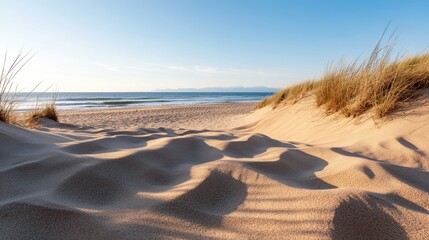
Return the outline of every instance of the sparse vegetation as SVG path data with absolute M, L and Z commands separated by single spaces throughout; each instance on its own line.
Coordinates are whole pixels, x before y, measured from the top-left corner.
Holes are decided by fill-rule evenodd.
M 25 54 L 21 52 L 13 59 L 11 64 L 8 67 L 7 58 L 7 53 L 6 51 L 4 58 L 3 64 L 0 76 L 0 121 L 7 123 L 16 123 L 16 117 L 14 113 L 15 108 L 19 101 L 17 97 L 17 86 L 14 81 L 14 79 L 16 76 L 32 57 L 33 56 L 29 56 L 29 53 Z
M 28 127 L 32 128 L 37 127 L 40 122 L 41 119 L 44 118 L 52 120 L 58 122 L 58 112 L 56 108 L 56 104 L 57 92 L 54 92 L 53 96 L 51 101 L 42 107 L 41 108 L 37 107 L 36 108 L 35 110 L 28 112 L 28 114 L 25 120 L 25 125 Z
M 271 105 L 275 107 L 282 103 L 288 103 L 293 104 L 309 94 L 315 88 L 318 83 L 314 81 L 307 81 L 302 83 L 293 85 L 290 87 L 278 92 L 271 96 L 263 100 L 255 107 L 260 108 L 270 105 Z
M 256 108 L 260 108 L 269 105 L 275 107 L 281 104 L 292 104 L 305 96 L 312 94 L 314 96 L 317 106 L 323 106 L 328 114 L 339 112 L 347 117 L 356 117 L 372 110 L 374 118 L 378 119 L 387 115 L 404 102 L 414 98 L 419 95 L 419 90 L 429 87 L 429 54 L 423 54 L 405 58 L 397 58 L 391 62 L 392 44 L 380 49 L 380 44 L 379 42 L 368 59 L 359 65 L 357 60 L 349 64 L 339 64 L 338 66 L 328 69 L 324 75 L 319 80 L 306 82 L 289 87 L 260 102 Z
M 30 55 L 30 52 L 25 54 L 21 51 L 12 61 L 10 65 L 7 63 L 8 58 L 7 51 L 5 54 L 0 77 L 0 121 L 2 122 L 21 125 L 29 127 L 35 127 L 41 118 L 48 118 L 55 121 L 58 121 L 58 115 L 55 104 L 56 100 L 57 92 L 54 92 L 52 100 L 42 108 L 38 108 L 25 114 L 16 114 L 16 107 L 23 99 L 18 97 L 19 90 L 18 92 L 17 83 L 13 81 L 16 76 L 31 59 L 35 55 Z M 37 85 L 28 95 L 33 92 L 40 85 Z M 24 119 L 18 119 L 22 116 L 25 116 Z

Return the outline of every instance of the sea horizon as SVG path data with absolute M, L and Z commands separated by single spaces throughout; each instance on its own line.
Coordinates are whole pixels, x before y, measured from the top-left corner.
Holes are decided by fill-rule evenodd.
M 55 93 L 49 92 L 22 92 L 17 95 L 20 100 L 20 104 L 18 104 L 17 109 L 23 111 L 30 110 L 43 105 L 51 101 L 56 94 L 56 99 L 55 101 L 57 108 L 62 110 L 75 109 L 113 108 L 128 107 L 156 106 L 175 105 L 209 104 L 239 102 L 257 102 L 273 94 L 273 92 L 158 92 L 149 91 L 145 92 L 59 92 Z

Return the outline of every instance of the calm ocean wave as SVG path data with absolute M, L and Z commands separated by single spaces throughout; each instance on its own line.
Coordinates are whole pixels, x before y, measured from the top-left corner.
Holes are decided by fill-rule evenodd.
M 257 102 L 273 93 L 251 92 L 169 92 L 165 93 L 159 92 L 154 92 L 108 93 L 71 93 L 59 92 L 56 103 L 59 109 L 74 109 L 97 108 L 126 107 L 168 105 L 193 104 L 223 103 L 232 102 Z M 18 105 L 18 109 L 23 110 L 33 109 L 36 105 L 40 106 L 52 99 L 52 93 L 33 93 L 28 96 L 24 93 L 21 93 L 22 103 Z

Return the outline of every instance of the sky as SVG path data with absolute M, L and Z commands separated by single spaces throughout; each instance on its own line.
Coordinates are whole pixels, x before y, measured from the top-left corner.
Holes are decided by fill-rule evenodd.
M 322 74 L 328 64 L 340 60 L 367 56 L 375 45 L 386 27 L 390 22 L 390 32 L 397 28 L 396 52 L 407 55 L 428 51 L 429 45 L 429 1 L 405 0 L 401 1 L 389 0 L 313 0 L 278 1 L 262 0 L 181 0 L 97 1 L 93 0 L 53 1 L 0 0 L 0 55 L 7 51 L 9 57 L 15 56 L 20 50 L 37 52 L 16 79 L 21 90 L 30 90 L 41 81 L 42 87 L 54 84 L 60 91 L 149 91 L 168 88 L 201 88 L 205 87 L 260 86 L 280 88 L 302 81 L 316 78 Z

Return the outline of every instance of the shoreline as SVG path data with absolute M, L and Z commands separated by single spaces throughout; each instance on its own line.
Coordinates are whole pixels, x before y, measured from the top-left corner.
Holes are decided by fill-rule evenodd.
M 254 92 L 215 92 L 209 93 L 195 92 L 175 92 L 169 93 L 147 92 L 122 93 L 118 92 L 100 93 L 69 93 L 59 92 L 55 102 L 58 109 L 63 110 L 87 109 L 134 107 L 159 106 L 189 105 L 202 104 L 215 104 L 235 102 L 258 102 L 267 97 L 272 95 L 272 93 Z M 24 98 L 17 108 L 24 110 L 33 108 L 37 105 L 42 105 L 51 102 L 52 98 L 51 94 L 37 95 L 38 94 Z
M 108 110 L 129 109 L 158 109 L 168 108 L 183 107 L 190 106 L 188 107 L 199 106 L 216 105 L 237 104 L 252 104 L 256 105 L 259 101 L 245 101 L 241 102 L 230 102 L 208 103 L 199 103 L 187 104 L 183 104 L 177 103 L 179 104 L 163 105 L 138 105 L 134 106 L 130 105 L 124 106 L 102 107 L 79 108 L 73 109 L 58 109 L 59 111 L 64 112 L 85 111 L 93 111 Z
M 119 106 L 112 105 L 108 107 L 92 107 L 70 108 L 65 108 L 59 107 L 57 104 L 57 109 L 60 111 L 71 111 L 102 110 L 114 109 L 133 108 L 157 108 L 172 107 L 189 106 L 210 105 L 233 104 L 237 103 L 238 104 L 244 103 L 245 104 L 255 104 L 255 107 L 262 99 L 261 100 L 255 101 L 241 101 L 219 102 L 209 102 L 187 103 L 176 103 L 172 104 L 154 105 L 117 105 Z M 17 112 L 26 112 L 31 111 L 37 109 L 38 105 L 36 105 L 32 108 L 18 108 L 14 110 Z M 43 104 L 39 105 L 42 106 Z

